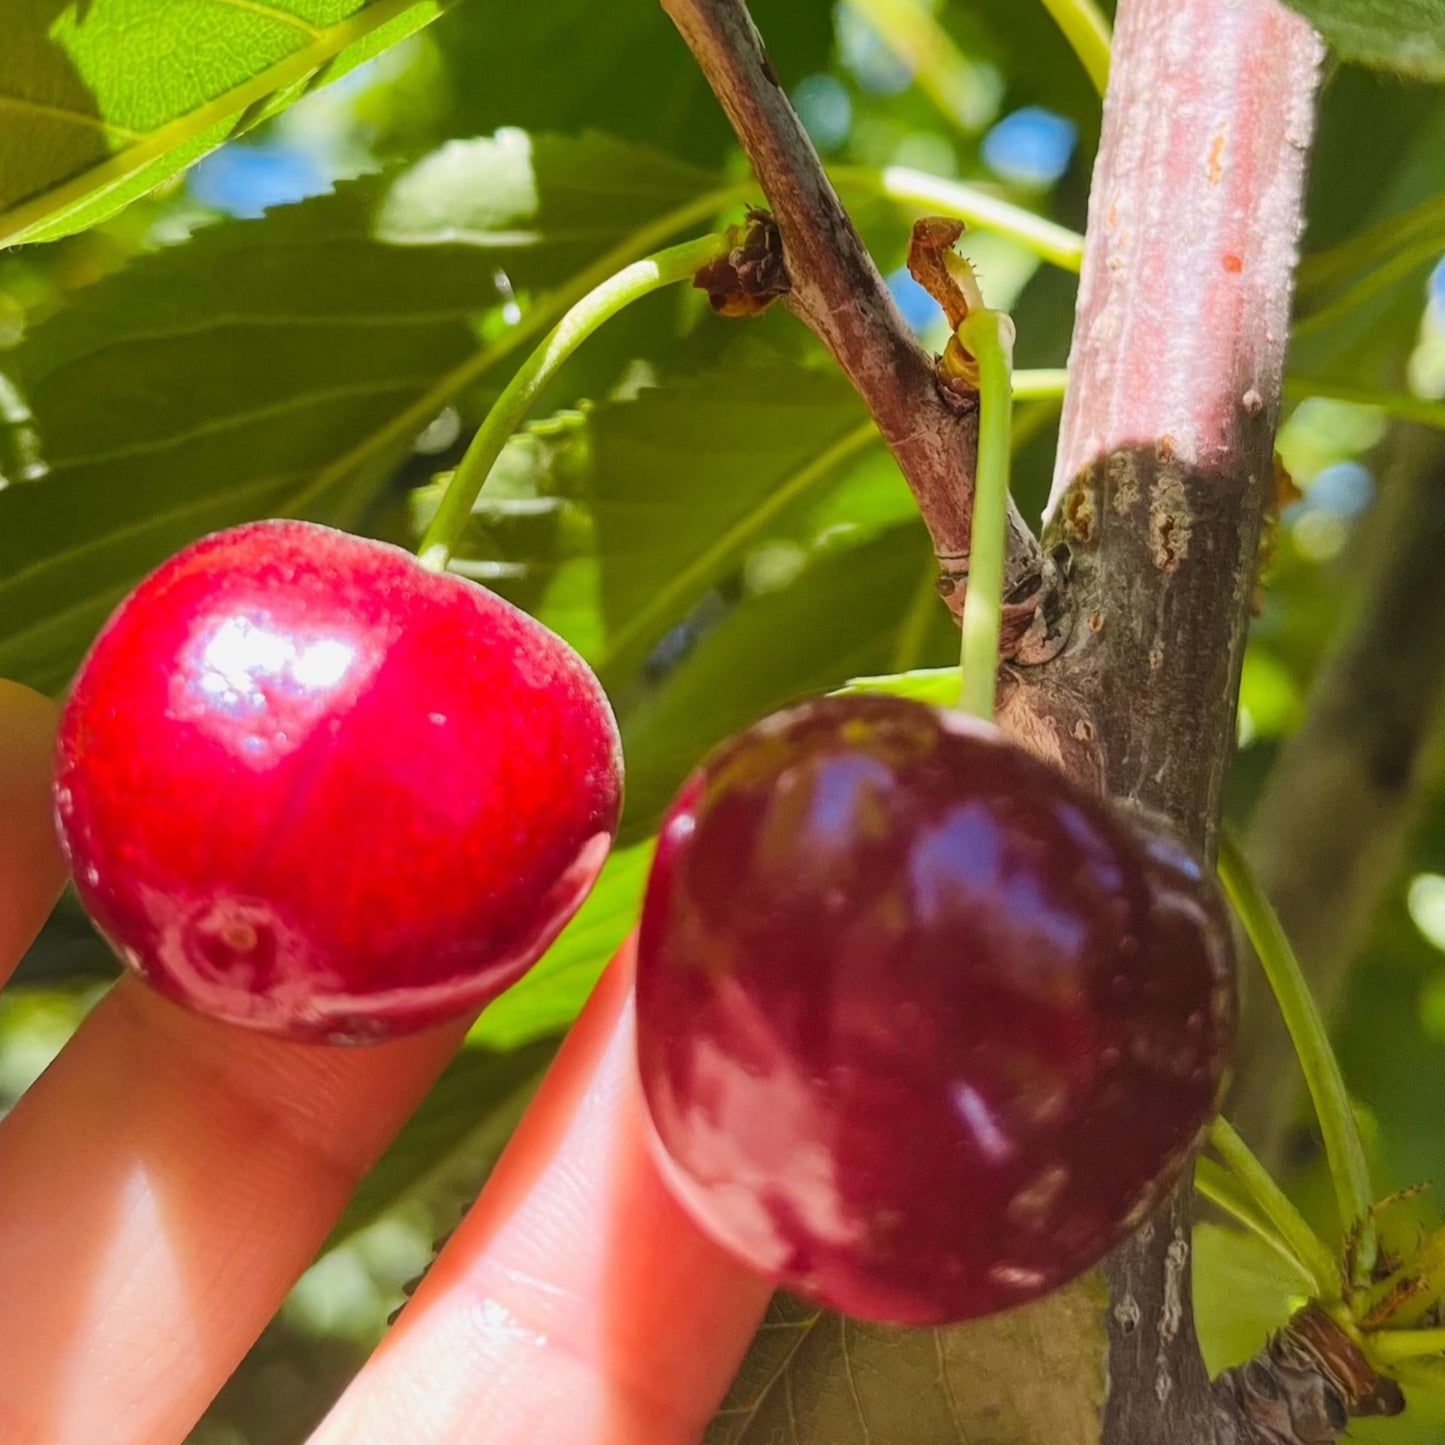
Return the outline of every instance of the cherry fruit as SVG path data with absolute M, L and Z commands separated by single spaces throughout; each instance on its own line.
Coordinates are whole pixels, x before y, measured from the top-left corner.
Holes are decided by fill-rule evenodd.
M 665 1172 L 700 1224 L 754 1267 L 807 1296 L 852 1315 L 904 1324 L 937 1324 L 991 1313 L 1042 1295 L 1092 1264 L 1146 1215 L 1183 1170 L 1218 1104 L 1235 1015 L 1231 931 L 1213 880 L 1163 826 L 1092 797 L 982 723 L 895 698 L 860 696 L 819 700 L 775 716 L 721 748 L 687 781 L 665 822 L 648 886 L 638 949 L 637 1008 L 640 1073 Z
M 621 797 L 621 745 L 607 699 L 586 664 L 557 636 L 489 591 L 455 577 L 428 573 L 403 550 L 309 524 L 265 521 L 200 540 L 143 582 L 111 618 L 83 664 L 62 719 L 58 748 L 56 809 L 78 892 L 94 920 L 124 958 L 164 994 L 201 1012 L 292 1038 L 332 1042 L 383 1039 L 482 1006 L 517 979 L 556 936 L 590 890 L 615 834 Z

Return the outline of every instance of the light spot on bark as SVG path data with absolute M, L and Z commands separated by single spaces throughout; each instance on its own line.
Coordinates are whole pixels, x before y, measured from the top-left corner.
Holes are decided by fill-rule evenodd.
M 1074 484 L 1066 495 L 1064 505 L 1064 524 L 1071 538 L 1081 544 L 1087 544 L 1093 539 L 1097 518 L 1095 494 L 1093 486 L 1081 479 Z
M 1210 186 L 1216 186 L 1221 183 L 1224 173 L 1224 158 L 1226 146 L 1226 135 L 1222 131 L 1215 134 L 1210 145 L 1208 164 L 1208 177 Z
M 1193 517 L 1182 477 L 1172 473 L 1165 473 L 1157 478 L 1152 488 L 1149 530 L 1153 563 L 1162 572 L 1174 573 L 1188 554 L 1193 525 Z
M 1064 754 L 1057 728 L 1052 720 L 1042 717 L 1028 705 L 1027 689 L 1017 688 L 999 699 L 996 720 L 999 726 L 1027 751 L 1037 758 L 1057 766 L 1063 766 Z
M 1264 403 L 1261 393 L 1255 388 L 1251 387 L 1244 394 L 1241 400 L 1243 407 L 1247 414 L 1253 416 L 1257 415 L 1262 411 Z
M 1111 458 L 1110 473 L 1111 507 L 1118 516 L 1126 516 L 1140 497 L 1140 485 L 1136 467 L 1132 459 L 1125 454 Z
M 1183 1319 L 1183 1290 L 1184 1276 L 1189 1264 L 1189 1250 L 1187 1241 L 1177 1234 L 1167 1248 L 1165 1260 L 1164 1296 L 1162 1307 L 1160 1327 L 1161 1341 L 1167 1345 L 1177 1336 Z

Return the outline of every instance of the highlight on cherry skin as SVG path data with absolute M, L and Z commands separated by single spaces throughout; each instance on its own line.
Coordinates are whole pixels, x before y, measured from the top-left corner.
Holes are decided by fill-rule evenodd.
M 1145 1217 L 1185 1169 L 1218 1105 L 1235 1021 L 1234 957 L 1226 912 L 1211 875 L 1162 824 L 1088 795 L 985 723 L 892 697 L 855 696 L 821 699 L 778 714 L 722 747 L 687 781 L 665 821 L 647 890 L 638 948 L 637 1027 L 640 1076 L 665 1175 L 700 1225 L 754 1268 L 802 1295 L 853 1316 L 906 1325 L 942 1324 L 1000 1311 L 1043 1295 L 1093 1264 Z
M 426 571 L 402 549 L 302 522 L 257 522 L 193 544 L 143 582 L 112 616 L 84 661 L 63 714 L 57 748 L 56 813 L 76 886 L 91 917 L 123 958 L 163 994 L 202 1013 L 294 1039 L 336 1043 L 386 1039 L 481 1007 L 514 982 L 545 950 L 590 891 L 617 830 L 622 784 L 620 741 L 606 695 L 580 656 L 541 624 L 476 584 Z

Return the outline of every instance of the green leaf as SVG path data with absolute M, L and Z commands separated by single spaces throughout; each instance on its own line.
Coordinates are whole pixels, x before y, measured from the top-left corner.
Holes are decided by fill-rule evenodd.
M 735 567 L 753 546 L 775 534 L 803 502 L 816 502 L 824 489 L 877 442 L 877 433 L 851 388 L 834 372 L 813 372 L 796 366 L 769 366 L 712 372 L 688 384 L 644 390 L 635 401 L 597 408 L 591 422 L 597 543 L 601 566 L 601 604 L 608 631 L 606 650 L 596 663 L 606 679 L 615 680 L 678 622 L 709 586 Z
M 541 961 L 525 977 L 486 1010 L 469 1035 L 470 1044 L 498 1050 L 513 1049 L 561 1031 L 574 1020 L 606 966 L 638 921 L 654 844 L 650 841 L 613 852 L 583 907 Z
M 409 170 L 366 179 L 252 223 L 217 225 L 84 291 L 4 359 L 18 402 L 0 408 L 0 455 L 22 463 L 0 494 L 0 672 L 49 691 L 60 687 L 111 608 L 143 574 L 194 537 L 250 518 L 292 510 L 350 523 L 424 426 L 483 374 L 502 346 L 537 331 L 547 314 L 536 304 L 517 327 L 500 326 L 500 271 L 523 293 L 573 290 L 642 228 L 695 210 L 711 178 L 661 156 L 600 137 L 530 137 L 513 130 L 491 139 L 452 143 Z M 485 315 L 498 342 L 480 347 L 469 314 Z
M 1212 1375 L 1252 1358 L 1303 1302 L 1297 1277 L 1272 1249 L 1253 1235 L 1205 1221 L 1194 1228 L 1193 1273 L 1196 1322 L 1205 1359 Z
M 961 676 L 959 667 L 918 669 L 902 673 L 852 678 L 838 691 L 843 695 L 864 694 L 882 694 L 905 698 L 944 708 L 958 707 Z
M 848 1320 L 778 1295 L 706 1439 L 706 1445 L 881 1445 L 885 1442 L 925 1442 L 929 1445 L 982 1445 L 986 1442 L 1047 1441 L 1052 1445 L 1098 1445 L 1097 1407 L 1104 1395 L 1104 1366 L 1100 1290 L 1092 1278 L 1028 1307 L 960 1328 L 902 1330 Z M 1080 1390 L 1080 1382 L 1093 1380 L 1093 1390 Z
M 628 829 L 649 828 L 686 774 L 713 745 L 784 704 L 838 687 L 849 678 L 887 668 L 924 582 L 941 628 L 951 631 L 932 588 L 933 558 L 921 526 L 909 524 L 891 529 L 855 546 L 823 549 L 786 587 L 749 597 L 698 639 L 691 652 L 658 688 L 621 717 L 628 760 Z
M 56 0 L 8 0 L 0 63 L 0 246 L 56 238 L 95 224 L 197 160 L 246 125 L 289 104 L 314 85 L 331 82 L 436 18 L 453 0 L 246 0 L 84 0 L 68 5 Z
M 536 0 L 471 0 L 447 18 L 436 39 L 454 82 L 456 123 L 482 132 L 503 123 L 549 129 L 594 126 L 622 137 L 655 144 L 663 137 L 674 152 L 700 162 L 717 162 L 734 144 L 731 129 L 700 71 L 662 8 L 652 0 Z M 789 90 L 810 73 L 826 67 L 833 41 L 831 0 L 755 0 L 749 7 L 766 41 L 775 70 Z
M 1290 5 L 1313 23 L 1343 58 L 1373 67 L 1431 79 L 1445 78 L 1445 0 L 1289 0 Z

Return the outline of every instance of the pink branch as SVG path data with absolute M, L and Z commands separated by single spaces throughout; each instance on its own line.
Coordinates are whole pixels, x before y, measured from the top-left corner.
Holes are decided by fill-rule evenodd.
M 1168 448 L 1186 467 L 1234 469 L 1239 462 L 1241 417 L 1256 418 L 1271 437 L 1277 418 L 1321 42 L 1301 17 L 1270 0 L 1165 0 L 1120 5 L 1105 129 L 1095 175 L 1068 394 L 1050 514 L 1075 476 L 1096 457 L 1140 446 Z

